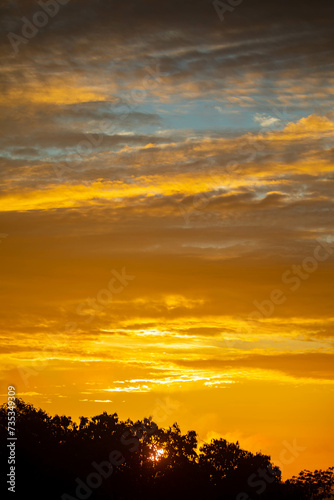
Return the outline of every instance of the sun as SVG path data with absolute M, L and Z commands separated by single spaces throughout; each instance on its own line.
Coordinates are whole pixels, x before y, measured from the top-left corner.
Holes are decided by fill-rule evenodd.
M 160 448 L 155 447 L 157 446 L 152 446 L 154 447 L 151 447 L 151 453 L 149 457 L 149 460 L 156 462 L 160 460 L 160 459 L 164 457 L 164 449 Z

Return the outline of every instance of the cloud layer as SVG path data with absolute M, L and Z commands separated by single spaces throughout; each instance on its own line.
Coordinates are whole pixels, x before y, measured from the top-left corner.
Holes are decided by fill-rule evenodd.
M 259 438 L 264 451 L 279 453 L 279 440 L 295 437 L 302 421 L 300 438 L 309 446 L 303 464 L 317 460 L 316 467 L 327 466 L 329 452 L 318 458 L 314 422 L 329 432 L 329 396 L 333 388 L 333 199 L 334 121 L 333 108 L 333 3 L 325 1 L 316 9 L 313 2 L 270 2 L 246 0 L 220 18 L 211 1 L 156 2 L 143 0 L 126 2 L 73 0 L 54 2 L 2 1 L 0 49 L 3 70 L 0 81 L 1 143 L 0 163 L 1 261 L 4 287 L 0 292 L 2 315 L 2 381 L 9 379 L 34 401 L 47 402 L 58 411 L 59 396 L 64 396 L 66 411 L 112 401 L 135 413 L 146 409 L 193 426 L 193 412 L 202 437 L 227 431 L 253 444 Z M 278 397 L 269 401 L 282 423 L 264 417 L 269 383 Z M 170 393 L 179 415 L 157 402 Z M 317 390 L 320 415 L 314 415 L 312 401 Z M 281 409 L 284 404 L 291 407 L 293 418 Z M 299 407 L 295 394 L 296 387 L 303 397 Z M 122 270 L 128 278 L 112 281 Z M 245 411 L 258 416 L 245 422 Z M 217 396 L 226 393 L 226 408 Z M 242 414 L 238 399 L 246 398 Z M 200 402 L 212 411 L 210 415 L 199 406 Z M 318 439 L 328 442 L 326 433 Z

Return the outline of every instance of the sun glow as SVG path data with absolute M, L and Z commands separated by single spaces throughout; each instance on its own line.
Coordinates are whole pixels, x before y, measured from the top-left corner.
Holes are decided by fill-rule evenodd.
M 160 460 L 160 459 L 164 457 L 164 451 L 162 448 L 158 448 L 155 446 L 154 445 L 151 449 L 151 455 L 149 456 L 149 460 L 156 462 Z

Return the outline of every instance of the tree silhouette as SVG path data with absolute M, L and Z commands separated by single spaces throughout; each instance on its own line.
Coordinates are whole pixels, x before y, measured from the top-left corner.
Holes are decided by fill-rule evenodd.
M 213 439 L 211 443 L 205 444 L 200 449 L 201 453 L 199 457 L 199 466 L 206 471 L 206 476 L 214 487 L 215 490 L 226 496 L 230 495 L 232 499 L 234 494 L 242 484 L 242 491 L 245 495 L 257 493 L 272 492 L 276 484 L 280 482 L 281 473 L 279 469 L 271 464 L 269 456 L 260 453 L 254 454 L 240 448 L 239 443 L 229 443 L 223 439 Z
M 298 476 L 295 476 L 288 481 L 291 484 L 303 491 L 307 499 L 318 500 L 325 498 L 329 498 L 334 497 L 334 467 L 330 467 L 329 469 L 325 470 L 316 470 L 313 472 L 306 470 L 301 471 Z
M 102 413 L 91 418 L 80 416 L 78 424 L 69 417 L 62 415 L 51 416 L 17 398 L 16 403 L 16 498 L 23 500 L 32 495 L 36 500 L 85 500 L 89 498 L 100 500 L 168 500 L 172 498 L 176 500 L 243 500 L 257 498 L 263 499 L 320 500 L 331 497 L 334 481 L 334 467 L 327 470 L 305 471 L 285 482 L 281 481 L 280 469 L 271 463 L 270 457 L 261 453 L 254 454 L 240 448 L 239 443 L 229 443 L 223 439 L 215 439 L 198 449 L 197 436 L 195 430 L 183 434 L 177 423 L 166 429 L 160 428 L 149 417 L 135 422 L 131 420 L 120 421 L 117 414 Z M 7 426 L 7 405 L 1 405 L 0 410 L 1 471 L 8 471 Z

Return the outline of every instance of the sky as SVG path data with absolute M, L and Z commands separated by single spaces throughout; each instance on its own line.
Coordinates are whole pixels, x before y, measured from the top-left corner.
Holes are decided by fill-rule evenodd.
M 151 415 L 157 424 L 167 427 L 177 421 L 184 432 L 191 428 L 199 433 L 199 444 L 220 436 L 249 450 L 267 452 L 288 478 L 305 468 L 312 470 L 333 466 L 334 317 L 333 312 L 334 242 L 333 226 L 334 98 L 333 28 L 334 10 L 333 2 L 238 0 L 228 2 L 131 0 L 126 2 L 95 0 L 6 1 L 1 1 L 0 160 L 1 371 L 1 402 L 6 401 L 7 385 L 14 385 L 18 396 L 51 413 L 91 416 L 106 411 L 135 419 Z

